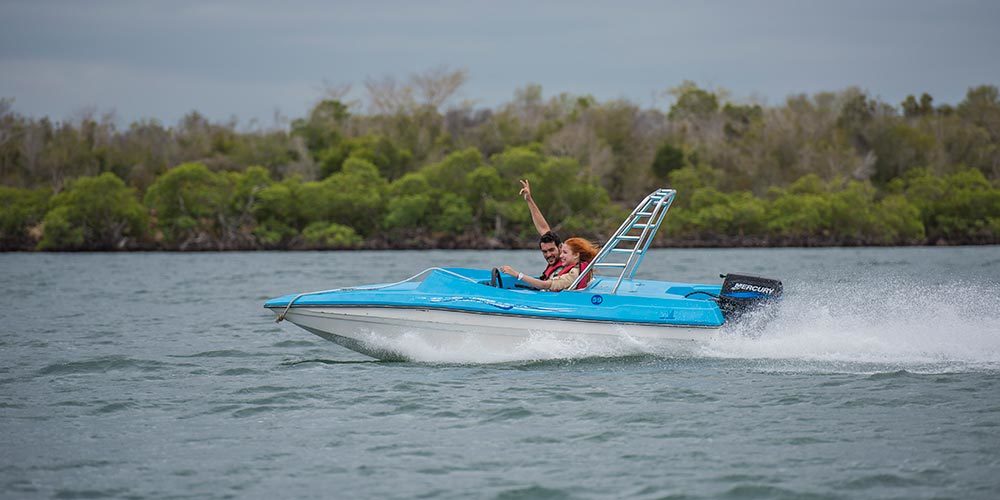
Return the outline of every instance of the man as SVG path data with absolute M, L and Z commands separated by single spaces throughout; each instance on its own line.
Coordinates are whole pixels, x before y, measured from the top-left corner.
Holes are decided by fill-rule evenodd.
M 519 193 L 523 196 L 528 205 L 532 220 L 536 228 L 540 235 L 539 246 L 541 252 L 548 265 L 538 279 L 543 280 L 547 280 L 556 275 L 562 269 L 563 265 L 560 259 L 560 247 L 562 242 L 558 235 L 553 232 L 532 197 L 529 182 L 526 180 L 520 180 L 522 187 Z

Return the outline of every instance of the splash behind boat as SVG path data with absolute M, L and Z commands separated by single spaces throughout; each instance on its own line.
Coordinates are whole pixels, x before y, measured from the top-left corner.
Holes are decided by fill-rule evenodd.
M 674 190 L 658 189 L 645 198 L 626 219 L 589 265 L 596 274 L 584 289 L 556 292 L 534 290 L 527 284 L 493 270 L 454 268 L 431 268 L 403 281 L 288 295 L 272 299 L 263 304 L 278 316 L 278 321 L 285 319 L 311 332 L 357 352 L 380 359 L 406 358 L 399 347 L 406 338 L 414 339 L 438 351 L 461 350 L 473 347 L 499 353 L 513 353 L 533 337 L 542 336 L 589 345 L 613 345 L 626 339 L 643 343 L 688 342 L 703 339 L 724 325 L 774 302 L 782 294 L 782 283 L 773 280 L 729 273 L 721 285 L 696 284 L 634 279 L 634 275 L 675 195 Z M 611 270 L 613 275 L 597 274 Z

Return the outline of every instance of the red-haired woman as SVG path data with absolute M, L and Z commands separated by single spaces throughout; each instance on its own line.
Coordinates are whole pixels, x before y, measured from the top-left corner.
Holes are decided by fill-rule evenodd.
M 543 290 L 558 291 L 567 289 L 582 272 L 586 274 L 575 289 L 584 289 L 592 276 L 592 272 L 588 267 L 591 261 L 596 255 L 598 251 L 596 247 L 586 239 L 574 237 L 563 242 L 560 251 L 560 258 L 565 265 L 556 275 L 549 279 L 543 280 L 527 276 L 508 265 L 503 266 L 501 270 L 505 273 L 516 277 L 520 280 L 532 286 Z

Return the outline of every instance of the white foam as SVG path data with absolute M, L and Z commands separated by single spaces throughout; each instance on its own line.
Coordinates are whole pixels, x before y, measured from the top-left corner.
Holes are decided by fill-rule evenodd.
M 392 339 L 373 333 L 368 342 L 413 361 L 455 363 L 494 363 L 601 357 L 617 357 L 644 354 L 665 357 L 689 356 L 727 359 L 776 360 L 775 367 L 800 370 L 844 369 L 843 363 L 859 365 L 846 368 L 853 371 L 870 369 L 861 365 L 877 365 L 876 371 L 887 369 L 906 369 L 914 371 L 998 370 L 1000 364 L 1000 285 L 973 284 L 923 285 L 902 280 L 880 280 L 871 278 L 866 281 L 840 280 L 836 283 L 815 283 L 792 286 L 787 290 L 776 316 L 759 330 L 750 334 L 739 324 L 726 327 L 693 349 L 663 344 L 650 345 L 628 335 L 627 327 L 621 327 L 621 337 L 603 341 L 537 331 L 511 351 L 498 352 L 478 342 L 474 334 L 466 336 L 459 346 L 437 347 L 415 332 Z
M 480 343 L 474 334 L 463 336 L 460 344 L 450 344 L 443 347 L 428 341 L 426 336 L 413 331 L 395 338 L 390 338 L 373 334 L 365 341 L 381 349 L 396 353 L 409 360 L 420 362 L 455 363 L 501 363 L 517 361 L 536 361 L 598 357 L 619 357 L 649 352 L 649 347 L 626 335 L 619 338 L 611 338 L 606 341 L 597 341 L 581 337 L 535 330 L 524 340 L 509 350 L 499 351 Z
M 864 283 L 816 284 L 787 292 L 776 318 L 756 336 L 742 335 L 733 329 L 726 329 L 703 346 L 702 354 L 711 357 L 889 364 L 904 368 L 908 365 L 945 365 L 960 369 L 1000 369 L 1000 301 L 997 286 L 960 284 L 929 286 L 895 280 L 877 282 L 873 279 Z

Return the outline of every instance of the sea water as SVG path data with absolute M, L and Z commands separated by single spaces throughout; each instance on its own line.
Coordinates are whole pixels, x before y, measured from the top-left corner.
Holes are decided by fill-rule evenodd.
M 399 343 L 409 362 L 377 362 L 318 338 L 288 323 L 276 324 L 262 301 L 280 294 L 403 279 L 429 266 L 495 267 L 506 263 L 527 272 L 544 265 L 537 251 L 316 252 L 268 253 L 0 254 L 0 495 L 4 498 L 615 498 L 998 498 L 1000 489 L 1000 247 L 959 248 L 656 250 L 646 257 L 639 277 L 715 283 L 725 271 L 783 279 L 786 297 L 774 321 L 752 334 L 726 328 L 687 354 L 634 342 L 594 346 L 537 335 L 513 359 L 474 349 L 441 353 L 411 337 Z

